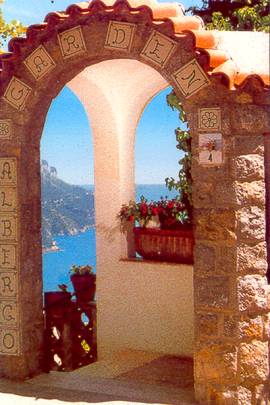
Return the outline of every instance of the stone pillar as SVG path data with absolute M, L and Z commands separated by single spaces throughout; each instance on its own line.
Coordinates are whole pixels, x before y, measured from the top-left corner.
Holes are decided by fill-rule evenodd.
M 265 162 L 265 178 L 266 200 L 266 232 L 267 250 L 268 264 L 268 268 L 267 273 L 268 283 L 270 283 L 270 133 L 266 133 L 264 138 L 265 154 L 264 158 Z
M 269 377 L 269 296 L 269 287 L 265 276 L 267 267 L 265 233 L 264 141 L 262 128 L 267 120 L 266 113 L 258 107 L 233 104 L 224 104 L 221 109 L 221 130 L 223 141 L 223 161 L 221 165 L 204 166 L 199 163 L 199 145 L 198 110 L 193 109 L 190 119 L 193 135 L 193 149 L 192 172 L 194 184 L 193 191 L 196 241 L 194 263 L 195 342 L 194 353 L 196 398 L 201 404 L 230 405 L 244 405 L 266 404 L 268 394 L 267 381 Z

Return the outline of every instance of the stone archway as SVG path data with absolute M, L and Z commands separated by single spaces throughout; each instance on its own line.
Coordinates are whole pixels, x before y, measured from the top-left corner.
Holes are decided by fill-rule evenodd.
M 255 403 L 257 399 L 266 397 L 269 371 L 269 289 L 265 275 L 267 263 L 266 256 L 264 181 L 264 133 L 268 132 L 268 123 L 266 93 L 267 79 L 262 75 L 250 75 L 236 71 L 233 63 L 223 51 L 216 48 L 215 34 L 203 30 L 199 18 L 185 16 L 177 5 L 164 6 L 153 3 L 131 5 L 125 1 L 117 1 L 113 6 L 97 1 L 70 6 L 65 13 L 50 13 L 43 24 L 29 27 L 26 38 L 10 41 L 10 54 L 1 55 L 2 70 L 0 74 L 0 136 L 1 146 L 0 171 L 1 199 L 0 214 L 1 268 L 0 281 L 0 363 L 1 375 L 13 378 L 24 378 L 42 371 L 43 332 L 41 273 L 40 196 L 39 143 L 46 114 L 52 100 L 65 85 L 86 67 L 110 59 L 135 59 L 153 67 L 173 86 L 187 113 L 193 137 L 193 158 L 192 165 L 196 244 L 194 267 L 195 307 L 195 344 L 194 348 L 196 397 L 202 404 Z M 221 152 L 212 165 L 202 155 L 202 145 L 211 139 L 219 143 Z

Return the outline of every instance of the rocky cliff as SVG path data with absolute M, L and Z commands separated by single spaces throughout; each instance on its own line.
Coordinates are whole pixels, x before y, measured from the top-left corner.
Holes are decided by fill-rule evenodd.
M 57 169 L 49 166 L 46 160 L 41 161 L 41 178 L 42 200 L 42 240 L 43 248 L 49 249 L 53 244 L 53 237 L 57 235 L 72 235 L 85 230 L 94 225 L 94 199 L 93 192 L 78 186 L 71 185 L 61 180 L 57 176 Z

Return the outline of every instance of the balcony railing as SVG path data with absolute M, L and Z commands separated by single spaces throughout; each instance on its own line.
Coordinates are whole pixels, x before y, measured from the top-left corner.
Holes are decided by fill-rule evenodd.
M 46 371 L 54 370 L 63 371 L 70 371 L 96 361 L 97 354 L 96 343 L 96 301 L 85 303 L 78 303 L 70 293 L 61 291 L 56 292 L 49 292 L 45 293 L 45 348 L 46 346 L 45 367 Z

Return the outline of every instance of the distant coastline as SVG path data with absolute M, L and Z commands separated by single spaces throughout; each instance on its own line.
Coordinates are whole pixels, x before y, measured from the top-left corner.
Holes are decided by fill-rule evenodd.
M 95 226 L 95 224 L 91 224 L 93 225 L 88 225 L 78 230 L 74 230 L 72 231 L 68 234 L 64 234 L 60 233 L 59 235 L 55 235 L 52 237 L 59 236 L 75 236 L 79 234 L 84 233 L 90 229 L 94 228 Z M 57 252 L 61 251 L 61 250 L 57 244 L 57 243 L 54 238 L 52 241 L 52 245 L 48 247 L 42 247 L 42 253 L 48 253 Z

